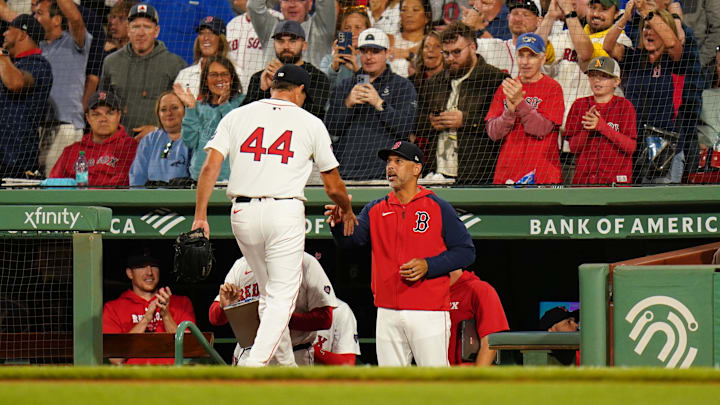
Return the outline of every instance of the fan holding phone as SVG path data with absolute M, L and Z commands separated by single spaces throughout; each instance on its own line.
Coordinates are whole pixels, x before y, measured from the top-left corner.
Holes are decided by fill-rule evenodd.
M 356 72 L 360 70 L 361 63 L 357 47 L 358 38 L 361 32 L 370 27 L 370 22 L 367 15 L 357 8 L 344 10 L 344 14 L 341 17 L 340 31 L 338 31 L 336 40 L 333 44 L 333 53 L 325 56 L 319 68 L 328 76 L 332 86 L 341 80 L 351 77 Z

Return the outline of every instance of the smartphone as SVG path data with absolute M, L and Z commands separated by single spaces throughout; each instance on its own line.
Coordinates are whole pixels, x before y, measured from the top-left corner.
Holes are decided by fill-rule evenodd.
M 350 32 L 341 31 L 337 33 L 337 43 L 338 47 L 343 47 L 344 49 L 339 50 L 339 54 L 351 54 L 352 52 L 351 48 L 352 44 L 352 33 Z
M 357 77 L 357 84 L 361 84 L 359 85 L 365 84 L 369 84 L 370 82 L 370 78 L 368 74 L 358 74 Z

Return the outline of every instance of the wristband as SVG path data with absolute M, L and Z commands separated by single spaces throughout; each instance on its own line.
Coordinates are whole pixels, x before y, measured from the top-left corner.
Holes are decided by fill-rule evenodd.
M 573 11 L 565 15 L 565 18 L 566 20 L 572 18 L 578 18 L 578 15 L 576 11 Z

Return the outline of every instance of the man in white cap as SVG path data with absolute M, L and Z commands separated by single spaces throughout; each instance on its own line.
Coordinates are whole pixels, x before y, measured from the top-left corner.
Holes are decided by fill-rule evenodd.
M 398 140 L 405 140 L 414 129 L 417 95 L 413 85 L 410 81 L 392 72 L 387 63 L 389 43 L 388 37 L 381 29 L 369 28 L 361 33 L 358 39 L 358 46 L 361 56 L 362 69 L 350 78 L 340 81 L 330 99 L 330 106 L 326 118 L 326 124 L 330 133 L 334 140 L 334 150 L 339 161 L 343 178 L 355 180 L 380 179 L 384 178 L 385 172 L 384 164 L 376 159 L 374 151 L 390 147 Z

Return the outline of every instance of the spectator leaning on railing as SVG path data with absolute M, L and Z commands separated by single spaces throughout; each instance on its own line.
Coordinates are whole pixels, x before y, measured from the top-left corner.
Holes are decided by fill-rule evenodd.
M 0 178 L 21 176 L 26 170 L 35 170 L 38 166 L 38 132 L 39 118 L 44 115 L 53 80 L 50 63 L 42 56 L 38 44 L 44 36 L 44 29 L 31 15 L 21 14 L 12 21 L 3 35 L 4 39 L 0 55 L 0 118 Z

